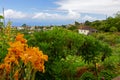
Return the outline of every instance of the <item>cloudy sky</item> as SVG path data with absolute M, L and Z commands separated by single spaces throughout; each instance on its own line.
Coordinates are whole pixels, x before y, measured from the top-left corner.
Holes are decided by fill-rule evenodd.
M 118 11 L 120 11 L 120 0 L 0 0 L 0 14 L 2 14 L 2 10 L 3 6 L 5 10 L 5 14 L 6 22 L 8 21 L 6 20 L 11 20 L 13 23 L 13 25 L 17 25 L 19 26 L 25 23 L 29 25 L 54 25 L 71 24 L 75 22 L 73 21 L 83 22 L 87 20 L 91 21 L 98 20 L 98 19 L 101 20 L 106 18 L 106 16 L 112 16 Z

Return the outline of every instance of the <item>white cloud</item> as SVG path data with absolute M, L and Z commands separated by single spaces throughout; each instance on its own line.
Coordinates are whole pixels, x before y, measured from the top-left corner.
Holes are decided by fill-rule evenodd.
M 97 20 L 97 18 L 86 15 L 81 19 L 86 20 L 92 21 Z
M 80 19 L 80 14 L 74 11 L 70 10 L 65 14 L 54 13 L 50 14 L 52 13 L 43 13 L 45 12 L 36 13 L 33 17 L 33 19 L 48 20 L 73 20 Z
M 54 12 L 56 13 L 44 12 L 40 12 L 36 13 L 34 12 L 33 14 L 29 14 L 21 11 L 17 11 L 12 9 L 9 9 L 5 10 L 5 18 L 12 19 L 21 19 L 26 20 L 31 19 L 36 20 L 40 19 L 38 20 L 76 20 L 80 19 L 80 13 L 79 13 L 75 11 L 69 10 L 66 12 L 60 12 L 62 13 L 58 12 L 60 13 Z
M 24 13 L 19 11 L 11 10 L 13 9 L 9 9 L 5 10 L 4 14 L 5 12 L 5 18 L 8 18 L 19 19 L 27 17 L 28 16 Z
M 74 10 L 85 13 L 95 13 L 102 14 L 106 14 L 110 15 L 116 13 L 119 9 L 120 11 L 120 0 L 60 0 L 57 2 L 55 3 L 59 5 L 58 9 L 61 10 L 70 10 L 68 9 Z

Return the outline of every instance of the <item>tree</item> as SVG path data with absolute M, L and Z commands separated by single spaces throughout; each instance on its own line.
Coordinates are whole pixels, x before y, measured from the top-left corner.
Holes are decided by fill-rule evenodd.
M 75 21 L 75 26 L 79 26 L 81 24 L 79 22 Z
M 116 27 L 115 28 L 114 26 L 110 28 L 110 31 L 113 32 L 117 32 L 118 31 Z
M 111 51 L 108 45 L 99 41 L 100 40 L 97 40 L 94 38 L 90 36 L 86 37 L 85 38 L 84 44 L 82 44 L 81 48 L 80 46 L 81 51 L 81 55 L 84 61 L 89 64 L 89 63 L 93 63 L 94 64 L 100 61 L 99 56 L 100 58 L 101 53 L 103 53 L 107 54 L 107 56 L 111 54 L 110 51 Z
M 66 25 L 61 25 L 61 27 L 66 28 Z
M 27 24 L 23 24 L 22 26 L 26 32 L 27 29 Z
M 118 11 L 115 15 L 116 18 L 120 18 L 120 11 Z
M 22 26 L 22 27 L 26 27 L 28 25 L 24 23 Z
M 69 28 L 68 26 L 68 30 L 70 30 L 75 31 L 77 28 L 77 26 L 73 25 L 72 24 Z
M 91 26 L 92 26 L 99 30 L 99 26 L 101 25 L 101 21 L 97 20 L 92 22 L 91 21 Z
M 88 63 L 92 63 L 94 65 L 96 74 L 98 77 L 97 69 L 97 65 L 95 64 L 101 61 L 104 61 L 106 57 L 110 56 L 112 51 L 111 50 L 111 49 L 107 44 L 103 43 L 96 39 L 90 36 L 86 37 L 85 36 L 85 41 L 84 42 L 80 48 L 81 52 L 80 55 L 81 55 L 83 60 L 85 61 L 83 62 L 90 64 Z
M 91 22 L 87 20 L 86 19 L 85 24 L 86 26 L 90 26 L 91 24 Z

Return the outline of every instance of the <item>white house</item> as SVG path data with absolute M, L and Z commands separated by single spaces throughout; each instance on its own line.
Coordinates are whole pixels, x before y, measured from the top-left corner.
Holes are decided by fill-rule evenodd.
M 97 31 L 97 30 L 92 28 L 88 26 L 84 26 L 79 29 L 78 30 L 79 33 L 82 34 L 88 35 L 92 33 L 96 33 Z
M 17 27 L 16 26 L 17 30 L 23 30 L 25 28 L 21 27 Z

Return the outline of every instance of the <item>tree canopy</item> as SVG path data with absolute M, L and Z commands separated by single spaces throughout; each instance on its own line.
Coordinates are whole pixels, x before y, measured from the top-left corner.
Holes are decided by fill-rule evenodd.
M 100 31 L 110 32 L 109 31 L 111 32 L 120 31 L 120 11 L 116 13 L 114 17 L 109 17 L 105 19 L 107 20 L 96 20 L 92 22 L 87 21 L 89 20 L 85 21 L 85 25 L 94 27 L 95 28 Z

